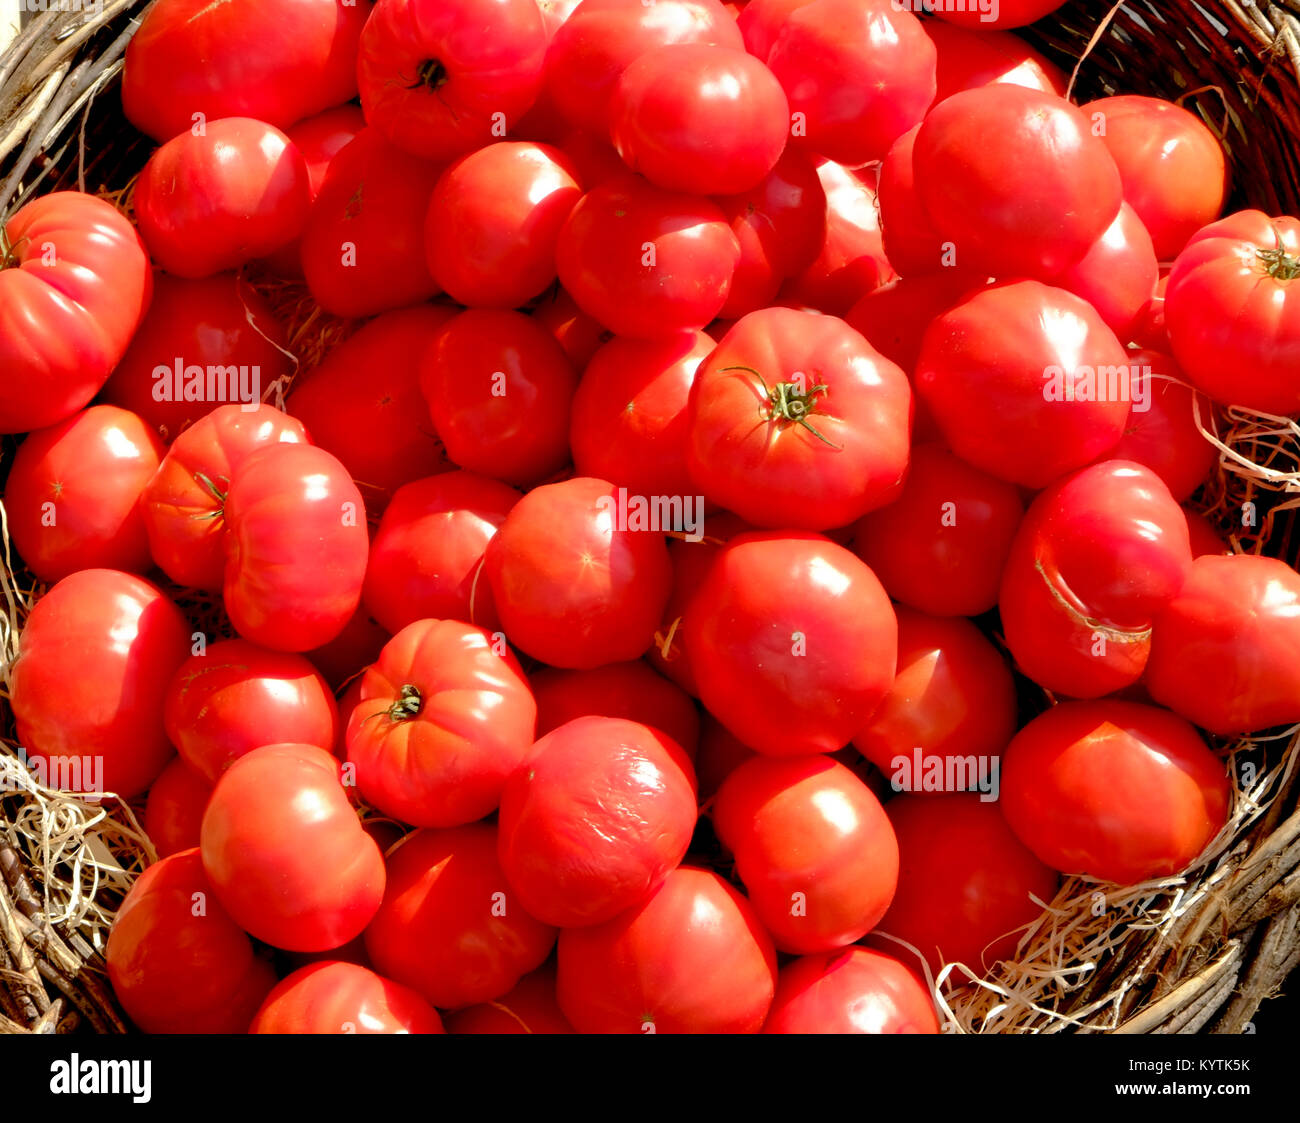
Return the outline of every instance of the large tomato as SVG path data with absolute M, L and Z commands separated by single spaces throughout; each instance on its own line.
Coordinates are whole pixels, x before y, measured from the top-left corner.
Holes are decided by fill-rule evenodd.
M 916 973 L 902 962 L 878 951 L 863 947 L 853 947 L 820 955 L 802 957 L 787 964 L 780 971 L 773 1003 L 762 1032 L 766 1034 L 938 1034 L 939 1025 L 930 993 Z
M 268 994 L 252 1020 L 248 1033 L 256 1034 L 437 1034 L 445 1032 L 438 1014 L 419 993 L 354 963 L 327 960 L 305 966 L 288 975 Z
M 127 799 L 143 793 L 174 755 L 163 725 L 163 703 L 168 680 L 190 651 L 191 627 L 180 611 L 158 588 L 143 579 L 114 570 L 85 569 L 65 577 L 38 601 L 25 622 L 19 641 L 19 655 L 11 670 L 10 700 L 18 738 L 30 762 L 44 766 L 50 786 L 86 791 L 113 792 Z
M 937 81 L 936 104 L 963 90 L 994 83 L 1008 83 L 1065 96 L 1069 78 L 1053 63 L 1018 36 L 982 28 L 975 32 L 946 22 L 928 21 L 924 26 L 937 51 Z
M 749 314 L 734 325 L 698 371 L 689 404 L 688 468 L 707 498 L 755 525 L 820 530 L 843 526 L 891 500 L 901 488 L 907 465 L 912 403 L 911 389 L 903 372 L 877 353 L 858 332 L 836 318 L 781 307 Z
M 177 755 L 150 786 L 142 823 L 160 858 L 199 846 L 202 816 L 211 793 L 211 784 Z
M 0 433 L 19 433 L 56 424 L 85 407 L 101 388 L 124 353 L 149 306 L 153 284 L 147 254 L 137 232 L 120 212 L 98 197 L 67 191 L 43 195 L 18 210 L 3 227 L 0 249 Z
M 1087 300 L 1122 342 L 1132 339 L 1133 331 L 1155 295 L 1160 271 L 1151 238 L 1136 211 L 1125 201 L 1114 222 L 1078 261 L 1056 277 L 1052 283 Z
M 917 125 L 899 137 L 890 148 L 879 167 L 877 195 L 884 251 L 891 265 L 907 278 L 941 272 L 967 276 L 966 271 L 955 268 L 966 263 L 956 253 L 952 243 L 939 234 L 924 207 L 917 186 L 914 153 L 921 126 Z

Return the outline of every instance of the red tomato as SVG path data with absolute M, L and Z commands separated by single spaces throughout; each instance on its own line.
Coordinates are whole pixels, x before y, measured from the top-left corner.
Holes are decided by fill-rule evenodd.
M 898 875 L 898 847 L 884 811 L 876 797 L 847 767 L 819 755 L 787 759 L 757 758 L 741 765 L 725 779 L 717 792 L 711 815 L 720 840 L 735 856 L 736 871 L 757 914 L 781 951 L 799 954 L 829 951 L 855 942 L 878 924 L 894 894 Z
M 297 378 L 285 403 L 286 411 L 305 425 L 313 443 L 337 457 L 347 469 L 371 508 L 382 510 L 397 489 L 408 481 L 446 470 L 449 466 L 427 420 L 418 380 L 421 352 L 455 314 L 454 309 L 422 305 L 379 315 L 330 352 L 316 369 Z
M 776 958 L 772 943 L 749 902 L 712 872 L 683 866 L 672 872 L 650 898 L 601 925 L 564 930 L 559 938 L 557 990 L 561 1009 L 579 1033 L 758 1033 L 767 1014 L 775 988 Z
M 476 823 L 445 830 L 422 830 L 410 835 L 388 855 L 388 887 L 383 904 L 366 933 L 366 945 L 377 971 L 418 991 L 429 1003 L 447 1010 L 488 1002 L 506 994 L 547 959 L 555 943 L 556 931 L 528 915 L 508 885 L 497 858 L 497 828 L 492 824 Z
M 537 303 L 532 312 L 533 318 L 550 332 L 567 355 L 575 371 L 581 371 L 601 345 L 614 338 L 613 334 L 591 316 L 581 310 L 569 294 L 557 285 Z
M 1040 19 L 1061 7 L 1066 0 L 964 0 L 940 0 L 932 5 L 933 11 L 939 18 L 965 28 L 987 31 L 994 28 L 1007 29 L 1025 26 Z
M 341 632 L 326 644 L 304 653 L 335 690 L 356 676 L 365 666 L 374 661 L 391 636 L 390 632 L 375 621 L 366 610 L 366 605 L 362 603 Z M 342 731 L 346 726 L 346 715 L 340 710 L 340 742 Z
M 454 1034 L 519 1034 L 526 1033 L 571 1034 L 575 1032 L 559 1008 L 556 996 L 556 975 L 554 967 L 544 966 L 522 978 L 510 992 L 490 1002 L 463 1009 L 449 1016 L 446 1021 L 447 1031 Z
M 998 805 L 974 794 L 955 793 L 923 796 L 905 795 L 890 801 L 887 811 L 898 840 L 900 867 L 897 894 L 877 931 L 908 942 L 924 955 L 936 976 L 946 963 L 963 963 L 974 977 L 982 977 L 997 961 L 1013 957 L 1024 927 L 1037 920 L 1057 892 L 1057 872 L 1041 862 L 1011 831 Z M 967 976 L 958 970 L 953 977 L 963 981 Z
M 423 227 L 432 193 L 442 166 L 412 156 L 389 144 L 375 128 L 365 128 L 332 159 L 303 231 L 301 255 L 303 271 L 312 296 L 325 311 L 341 317 L 361 317 L 418 303 L 440 291 L 428 269 L 423 246 Z
M 920 129 L 914 148 L 914 177 L 926 216 L 943 239 L 955 243 L 957 266 L 1007 279 L 1019 277 L 1050 278 L 1079 261 L 1114 222 L 1124 197 L 1119 172 L 1103 141 L 1092 133 L 1087 117 L 1060 97 L 1014 85 L 997 84 L 957 93 L 934 108 Z M 1032 169 L 1032 175 L 1011 175 L 1012 168 Z
M 941 270 L 897 278 L 861 298 L 846 315 L 845 320 L 883 355 L 913 378 L 925 332 L 934 319 L 956 306 L 967 296 L 986 285 L 987 280 L 955 270 Z M 922 426 L 921 403 L 918 402 L 917 430 Z M 924 422 L 933 429 L 934 423 L 925 409 Z
M 519 493 L 496 480 L 457 470 L 401 486 L 385 511 L 372 544 L 362 596 L 364 604 L 385 629 L 393 633 L 418 620 L 431 618 L 463 621 L 495 632 L 500 625 L 489 584 L 481 570 L 487 545 L 520 497 Z
M 175 441 L 142 496 L 143 515 L 154 561 L 177 584 L 213 591 L 221 589 L 225 565 L 225 504 L 232 477 L 252 453 L 272 443 L 308 443 L 303 425 L 267 404 L 248 407 L 231 404 L 219 407 L 184 431 Z
M 692 666 L 704 706 L 747 745 L 762 753 L 779 756 L 832 752 L 844 746 L 863 725 L 889 689 L 895 674 L 898 629 L 892 606 L 875 576 L 855 555 L 817 534 L 790 532 L 741 534 L 721 550 L 687 609 L 683 626 L 691 638 Z
M 418 827 L 454 827 L 483 818 L 497 808 L 506 780 L 523 761 L 534 741 L 537 708 L 519 663 L 503 642 L 480 629 L 455 621 L 422 620 L 400 630 L 363 675 L 360 700 L 349 720 L 347 735 L 348 754 L 362 799 L 387 815 Z
M 1121 437 L 1134 395 L 1134 372 L 1124 348 L 1090 305 L 1072 294 L 1032 281 L 999 284 L 978 291 L 936 319 L 924 338 L 915 377 L 918 394 L 929 407 L 947 443 L 958 457 L 998 478 L 1036 489 L 1112 450 Z
M 868 948 L 852 947 L 819 955 L 803 957 L 787 964 L 780 972 L 772 1007 L 762 1032 L 766 1034 L 847 1034 L 938 1034 L 939 1024 L 929 990 L 912 970 L 894 958 Z
M 581 477 L 533 489 L 513 508 L 486 549 L 485 570 L 505 632 L 524 652 L 554 667 L 589 668 L 639 657 L 650 645 L 668 599 L 672 576 L 662 529 L 640 524 L 655 521 L 658 513 L 620 502 L 619 492 L 605 481 Z
M 276 982 L 271 963 L 257 955 L 251 940 L 221 907 L 204 872 L 198 849 L 188 849 L 159 861 L 144 871 L 135 881 L 117 913 L 105 951 L 110 982 L 121 1005 L 138 1028 L 149 1034 L 194 1033 L 227 1034 L 244 1033 L 255 1010 Z
M 353 98 L 357 93 L 356 70 L 357 46 L 370 9 L 346 0 L 285 0 L 270 6 L 257 0 L 230 0 L 214 6 L 207 0 L 165 0 L 149 9 L 127 47 L 122 83 L 122 106 L 131 123 L 161 143 L 190 130 L 198 113 L 209 119 L 237 116 L 253 117 L 280 128 Z
M 1055 284 L 1087 300 L 1122 341 L 1130 339 L 1135 326 L 1153 298 L 1159 278 L 1159 266 L 1150 237 L 1134 209 L 1125 202 L 1114 222 L 1081 259 L 1053 279 Z
M 1167 353 L 1171 350 L 1166 323 L 1165 307 L 1169 278 L 1169 273 L 1164 267 L 1154 295 L 1145 307 L 1131 330 L 1132 345 Z
M 1069 78 L 1056 65 L 1015 35 L 981 28 L 976 32 L 946 22 L 928 21 L 923 27 L 935 45 L 937 54 L 937 81 L 936 104 L 963 90 L 995 83 L 1013 84 L 1065 97 Z
M 126 353 L 103 388 L 102 400 L 133 411 L 158 431 L 168 444 L 202 416 L 229 402 L 261 402 L 264 390 L 289 373 L 291 362 L 286 331 L 268 302 L 236 273 L 223 273 L 203 279 L 184 279 L 156 273 L 153 303 Z
M 1200 230 L 1177 258 L 1168 283 L 1165 313 L 1172 353 L 1195 385 L 1217 401 L 1265 413 L 1285 415 L 1300 414 L 1300 386 L 1294 374 L 1300 358 L 1300 288 L 1294 285 L 1300 274 L 1300 220 L 1287 216 L 1272 219 L 1258 211 L 1242 211 Z
M 916 180 L 914 152 L 921 125 L 898 137 L 881 163 L 878 180 L 879 223 L 882 227 L 882 245 L 891 265 L 906 277 L 955 272 L 959 261 L 954 245 L 939 234 L 924 207 Z
M 169 737 L 187 763 L 213 785 L 236 759 L 265 744 L 296 743 L 331 749 L 337 737 L 338 713 L 327 683 L 305 658 L 296 654 L 268 650 L 242 639 L 218 642 L 186 660 L 175 673 L 168 688 L 164 716 Z
M 1057 705 L 1025 726 L 1009 745 L 1004 759 L 1002 807 L 1008 824 L 1022 842 L 1044 863 L 1062 872 L 1128 885 L 1181 872 L 1222 829 L 1229 813 L 1231 795 L 1225 769 L 1189 723 L 1166 710 L 1130 702 L 1105 700 Z
M 364 830 L 340 781 L 339 762 L 323 749 L 308 745 L 276 744 L 259 747 L 234 761 L 215 786 L 203 818 L 200 843 L 204 868 L 222 905 L 242 928 L 263 942 L 291 951 L 322 951 L 340 947 L 361 933 L 375 915 L 384 893 L 385 871 L 379 848 Z
M 563 350 L 542 326 L 518 311 L 473 308 L 457 315 L 438 333 L 422 355 L 419 379 L 428 414 L 449 459 L 460 467 L 519 486 L 534 484 L 556 473 L 569 462 L 568 438 L 571 402 L 578 380 Z
M 876 575 L 893 598 L 916 609 L 938 616 L 977 616 L 996 605 L 1002 572 L 1024 509 L 1017 487 L 972 467 L 937 443 L 914 446 L 905 487 L 891 504 L 867 515 L 858 525 L 853 549 Z
M 86 569 L 73 573 L 53 586 L 36 604 L 26 619 L 20 638 L 20 654 L 12 666 L 9 697 L 16 724 L 16 735 L 31 765 L 44 768 L 49 786 L 88 792 L 113 792 L 126 799 L 144 793 L 174 755 L 163 725 L 163 701 L 168 680 L 188 654 L 192 629 L 182 613 L 157 587 L 133 575 L 106 569 Z
M 254 1016 L 248 1032 L 252 1034 L 436 1034 L 445 1033 L 439 1014 L 416 992 L 351 962 L 323 961 L 298 969 L 286 977 L 270 992 Z
M 306 651 L 330 641 L 346 626 L 359 604 L 369 548 L 364 502 L 343 465 L 327 452 L 309 445 L 279 443 L 266 446 L 246 457 L 234 472 L 225 504 L 226 558 L 223 597 L 231 622 L 242 637 L 279 651 Z
M 699 369 L 690 398 L 688 467 L 706 497 L 757 526 L 822 530 L 845 525 L 896 497 L 907 468 L 912 403 L 911 390 L 901 370 L 878 354 L 859 333 L 837 318 L 782 308 L 768 308 L 740 319 Z
M 143 825 L 160 858 L 165 858 L 180 851 L 199 846 L 202 816 L 211 793 L 211 785 L 178 755 L 160 774 L 150 787 L 143 820 Z
M 1126 198 L 1150 233 L 1159 260 L 1172 261 L 1197 231 L 1220 216 L 1228 192 L 1230 175 L 1221 143 L 1202 121 L 1187 110 L 1161 98 L 1127 95 L 1102 98 L 1082 106 L 1082 112 L 1092 120 L 1094 134 L 1102 138 L 1119 168 Z
M 3 227 L 3 250 L 0 254 L 0 433 L 19 433 L 54 425 L 85 407 L 100 389 L 125 352 L 150 303 L 152 283 L 147 254 L 137 232 L 120 212 L 100 198 L 75 192 L 51 192 L 21 207 Z
M 167 142 L 153 154 L 138 178 L 133 197 L 134 212 L 142 237 L 156 263 L 169 273 L 186 278 L 204 278 L 271 253 L 301 235 L 312 200 L 306 163 L 294 144 L 280 130 L 251 118 L 234 117 L 210 122 L 201 134 L 187 132 Z
M 378 0 L 361 37 L 358 73 L 361 102 L 368 122 L 382 132 L 390 142 L 415 155 L 445 161 L 484 146 L 505 135 L 532 105 L 541 90 L 548 36 L 535 0 Z
M 759 755 L 745 745 L 712 716 L 706 713 L 702 721 L 699 748 L 695 762 L 701 806 L 705 806 L 715 795 L 724 780 L 740 766 Z
M 702 328 L 717 316 L 725 301 L 740 255 L 740 246 L 723 213 L 713 202 L 695 196 L 665 191 L 630 173 L 601 184 L 583 197 L 566 220 L 558 239 L 556 261 L 559 280 L 583 310 L 619 335 L 652 338 Z
M 139 497 L 161 463 L 164 444 L 137 415 L 113 406 L 98 404 L 47 429 L 31 433 L 16 452 L 4 491 L 7 524 L 13 543 L 31 571 L 43 581 L 52 583 L 80 568 L 106 568 L 145 573 L 152 566 Z
M 546 145 L 515 141 L 502 141 L 471 153 L 450 166 L 438 181 L 429 206 L 423 235 L 429 270 L 438 284 L 456 301 L 474 307 L 517 308 L 538 295 L 556 280 L 555 251 L 560 229 L 583 193 L 577 168 L 565 153 Z
M 1179 593 L 1156 618 L 1145 683 L 1153 698 L 1214 734 L 1235 735 L 1300 721 L 1300 576 L 1283 561 L 1251 555 L 1235 555 L 1230 557 L 1204 556 L 1195 560 Z
M 589 191 L 608 180 L 627 173 L 627 167 L 605 135 L 596 135 L 580 129 L 567 129 L 561 132 L 556 144 L 576 169 L 578 182 L 582 184 L 584 191 Z
M 1189 536 L 1193 559 L 1207 554 L 1218 555 L 1230 555 L 1233 551 L 1215 526 L 1203 515 L 1184 505 L 1183 510 L 1188 522 Z

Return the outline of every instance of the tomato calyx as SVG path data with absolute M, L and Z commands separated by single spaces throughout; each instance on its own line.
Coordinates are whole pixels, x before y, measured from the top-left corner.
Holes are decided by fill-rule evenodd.
M 1259 249 L 1255 252 L 1269 276 L 1278 281 L 1288 282 L 1300 277 L 1300 258 L 1288 252 L 1283 246 L 1280 234 L 1277 234 L 1278 245 L 1269 249 Z
M 194 477 L 217 501 L 216 509 L 206 512 L 190 516 L 198 520 L 210 520 L 220 518 L 224 515 L 224 509 L 228 493 L 221 490 L 211 478 L 202 472 L 195 472 Z M 229 480 L 224 477 L 218 477 L 223 482 L 229 488 Z
M 797 424 L 811 432 L 819 441 L 838 451 L 842 448 L 825 437 L 807 418 L 815 412 L 818 399 L 829 392 L 828 384 L 820 383 L 809 387 L 802 381 L 780 382 L 770 388 L 761 373 L 754 368 L 742 364 L 721 368 L 720 372 L 743 371 L 753 374 L 762 386 L 766 405 L 758 411 L 765 421 Z
M 426 59 L 418 64 L 416 70 L 416 80 L 411 89 L 423 87 L 436 91 L 449 80 L 449 74 L 443 63 L 437 59 Z
M 423 706 L 423 698 L 419 688 L 415 684 L 407 683 L 402 686 L 398 697 L 388 709 L 383 711 L 391 721 L 398 722 L 410 720 L 419 715 Z

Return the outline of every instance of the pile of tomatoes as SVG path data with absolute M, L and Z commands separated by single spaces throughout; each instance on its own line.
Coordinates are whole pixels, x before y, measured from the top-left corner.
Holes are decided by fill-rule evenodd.
M 1300 577 L 1282 561 L 1234 553 L 1189 503 L 1217 465 L 1210 432 L 1222 406 L 1300 415 L 1300 222 L 1247 210 L 1221 218 L 1230 187 L 1222 147 L 1201 120 L 1171 102 L 1124 95 L 1073 106 L 1059 70 L 1012 33 L 1060 1 L 912 5 L 885 0 L 157 0 L 129 45 L 120 93 L 127 119 L 159 144 L 135 181 L 129 214 L 90 194 L 49 193 L 8 217 L 0 282 L 0 432 L 22 435 L 4 487 L 8 533 L 42 593 L 24 623 L 9 699 L 25 759 L 54 780 L 135 801 L 160 858 L 136 880 L 106 944 L 109 975 L 125 1011 L 144 1032 L 939 1032 L 927 970 L 979 976 L 1007 957 L 1067 874 L 1125 886 L 1183 872 L 1227 825 L 1234 789 L 1209 740 L 1300 721 Z M 294 339 L 265 293 L 288 291 L 312 302 Z

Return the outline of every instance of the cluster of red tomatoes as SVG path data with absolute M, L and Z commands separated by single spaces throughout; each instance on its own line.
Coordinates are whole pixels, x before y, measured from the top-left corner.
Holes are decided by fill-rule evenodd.
M 0 432 L 23 433 L 4 491 L 9 534 L 44 592 L 26 619 L 10 691 L 18 738 L 33 768 L 144 803 L 144 823 L 160 854 L 125 899 L 106 949 L 112 984 L 133 1021 L 147 1031 L 477 1032 L 938 1032 L 921 960 L 982 973 L 1011 952 L 1066 873 L 1127 885 L 1183 871 L 1228 822 L 1232 785 L 1206 739 L 1300 721 L 1300 577 L 1281 561 L 1233 554 L 1187 503 L 1216 464 L 1205 430 L 1225 403 L 1285 416 L 1300 410 L 1300 222 L 1248 211 L 1221 218 L 1229 185 L 1221 145 L 1196 116 L 1160 99 L 1116 96 L 1076 108 L 1057 69 L 1009 31 L 1057 8 L 1053 0 L 919 6 L 884 0 L 382 0 L 157 0 L 129 45 L 121 92 L 129 120 L 160 143 L 133 187 L 134 226 L 105 200 L 71 192 L 38 197 L 8 220 L 0 285 Z M 249 276 L 293 279 L 348 335 L 297 372 L 286 330 Z

